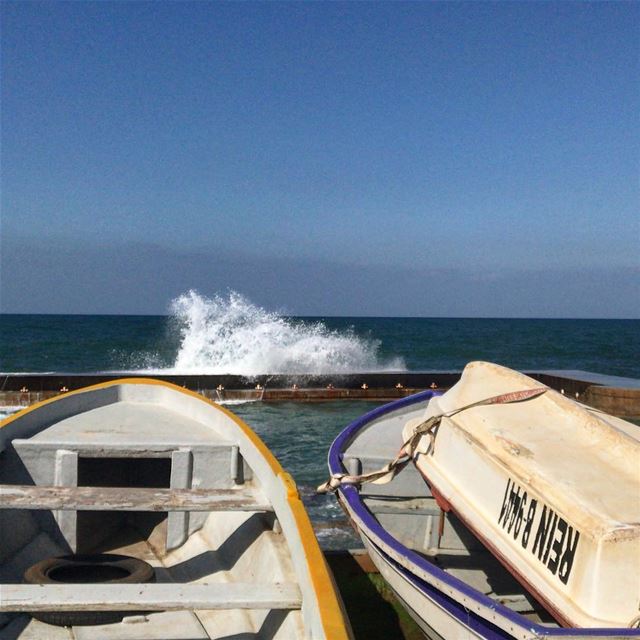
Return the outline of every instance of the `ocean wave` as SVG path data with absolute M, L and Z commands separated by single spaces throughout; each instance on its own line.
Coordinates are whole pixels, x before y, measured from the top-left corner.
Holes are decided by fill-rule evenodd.
M 250 377 L 262 374 L 297 374 L 354 373 L 368 371 L 405 370 L 404 360 L 397 358 L 382 362 L 378 356 L 380 341 L 360 337 L 352 330 L 342 331 L 330 330 L 323 322 L 295 320 L 257 306 L 239 293 L 232 291 L 225 296 L 218 295 L 208 298 L 192 290 L 175 299 L 171 304 L 172 324 L 179 331 L 179 345 L 174 364 L 167 368 L 144 370 L 151 373 L 158 372 L 169 374 L 232 374 Z M 154 354 L 150 354 L 149 360 L 154 360 Z

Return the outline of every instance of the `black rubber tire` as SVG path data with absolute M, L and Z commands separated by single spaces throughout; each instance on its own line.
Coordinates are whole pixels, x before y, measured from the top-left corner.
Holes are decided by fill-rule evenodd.
M 49 558 L 34 564 L 25 571 L 24 582 L 31 584 L 66 584 L 83 582 L 75 580 L 71 582 L 56 579 L 51 575 L 65 569 L 78 571 L 85 567 L 104 567 L 113 569 L 117 574 L 123 574 L 116 578 L 109 578 L 97 581 L 86 581 L 91 584 L 116 584 L 147 583 L 155 581 L 155 576 L 153 567 L 140 559 L 116 554 L 76 554 Z M 126 616 L 142 613 L 133 611 L 83 611 L 61 612 L 34 612 L 33 617 L 43 622 L 58 626 L 82 626 L 106 624 L 119 622 Z

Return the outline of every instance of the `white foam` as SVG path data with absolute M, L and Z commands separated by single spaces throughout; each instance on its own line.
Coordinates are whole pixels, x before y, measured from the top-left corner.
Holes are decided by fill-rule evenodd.
M 379 341 L 362 339 L 352 331 L 340 332 L 328 329 L 324 323 L 295 321 L 255 305 L 242 295 L 232 291 L 226 296 L 217 295 L 209 299 L 192 290 L 172 301 L 171 309 L 180 331 L 180 345 L 174 365 L 162 371 L 168 373 L 233 374 L 251 376 L 262 374 L 295 374 L 352 373 L 367 371 L 405 370 L 404 362 L 400 359 L 382 363 L 378 357 Z
M 11 405 L 6 405 L 4 406 L 0 406 L 0 421 L 8 417 L 21 410 L 26 408 L 26 405 L 13 406 Z

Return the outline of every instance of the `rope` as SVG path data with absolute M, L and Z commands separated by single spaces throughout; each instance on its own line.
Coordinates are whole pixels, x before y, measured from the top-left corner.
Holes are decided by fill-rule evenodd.
M 443 418 L 449 418 L 461 412 L 475 407 L 496 404 L 507 404 L 525 401 L 539 396 L 547 391 L 547 387 L 538 387 L 499 395 L 475 402 L 445 413 L 430 417 L 417 425 L 408 439 L 403 444 L 395 458 L 383 467 L 375 471 L 359 475 L 352 475 L 341 473 L 335 473 L 324 483 L 317 488 L 317 493 L 333 493 L 343 484 L 355 485 L 366 483 L 385 484 L 391 481 L 413 458 L 418 443 L 424 435 L 429 435 L 430 441 L 425 456 L 433 452 L 438 428 Z

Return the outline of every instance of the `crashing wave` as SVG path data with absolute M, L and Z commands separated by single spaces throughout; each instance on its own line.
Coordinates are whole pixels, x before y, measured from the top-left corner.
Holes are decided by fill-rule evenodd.
M 208 298 L 192 290 L 174 300 L 171 306 L 173 321 L 179 326 L 180 342 L 175 362 L 169 371 L 176 373 L 225 374 L 252 376 L 262 374 L 305 374 L 348 373 L 405 369 L 402 359 L 381 362 L 378 356 L 379 341 L 359 337 L 352 331 L 334 331 L 320 321 L 309 322 L 288 318 L 255 305 L 239 293 L 231 291 L 225 296 L 218 295 Z

